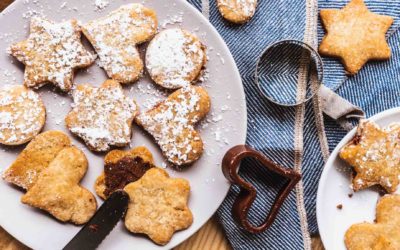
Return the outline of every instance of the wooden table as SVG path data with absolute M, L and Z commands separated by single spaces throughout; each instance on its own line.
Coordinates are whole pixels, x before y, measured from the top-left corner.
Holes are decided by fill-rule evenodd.
M 212 250 L 222 250 L 231 249 L 222 229 L 218 223 L 217 223 L 215 218 L 213 218 L 209 221 L 195 234 L 179 246 L 174 249 L 176 250 L 205 249 Z M 0 249 L 5 250 L 13 250 L 28 249 L 28 248 L 15 239 L 4 230 L 0 226 Z M 322 244 L 318 236 L 313 239 L 313 250 L 323 250 Z M 0 11 L 7 7 L 13 0 L 0 0 Z

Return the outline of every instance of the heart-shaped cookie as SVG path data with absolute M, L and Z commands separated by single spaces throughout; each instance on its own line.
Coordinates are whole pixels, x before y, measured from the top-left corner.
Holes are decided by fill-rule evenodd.
M 47 131 L 40 134 L 33 139 L 21 153 L 14 162 L 2 175 L 3 179 L 20 187 L 28 191 L 36 182 L 36 181 L 41 172 L 45 169 L 61 150 L 67 147 L 71 146 L 70 138 L 61 131 Z
M 76 224 L 83 224 L 87 222 L 96 211 L 97 205 L 94 195 L 86 189 L 79 185 L 88 168 L 88 163 L 86 157 L 82 151 L 75 147 L 69 147 L 60 151 L 46 169 L 44 169 L 38 177 L 36 182 L 21 199 L 22 202 L 31 206 L 47 211 L 59 220 L 65 222 L 70 221 Z
M 210 99 L 208 94 L 205 89 L 197 86 L 188 86 L 174 92 L 164 101 L 158 104 L 147 112 L 143 113 L 136 117 L 136 122 L 144 128 L 149 133 L 153 136 L 161 148 L 163 154 L 167 157 L 168 161 L 178 166 L 191 164 L 199 158 L 203 152 L 203 143 L 201 138 L 199 132 L 195 130 L 194 125 L 207 115 L 210 109 Z

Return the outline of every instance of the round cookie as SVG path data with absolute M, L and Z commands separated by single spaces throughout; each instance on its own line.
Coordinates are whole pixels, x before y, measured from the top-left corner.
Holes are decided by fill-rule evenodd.
M 46 111 L 43 103 L 38 94 L 31 90 L 21 85 L 15 86 L 7 85 L 0 89 L 0 144 L 9 145 L 21 145 L 33 139 L 41 130 L 45 124 L 46 116 Z
M 207 60 L 205 49 L 205 47 L 196 36 L 184 30 L 177 28 L 165 30 L 156 35 L 156 36 L 150 43 L 146 52 L 146 66 L 147 70 L 154 82 L 163 87 L 169 89 L 177 89 L 189 85 L 198 79 Z
M 257 0 L 217 0 L 217 2 L 218 8 L 222 16 L 227 20 L 234 23 L 241 24 L 246 22 L 250 20 L 253 16 L 255 12 L 257 4 Z

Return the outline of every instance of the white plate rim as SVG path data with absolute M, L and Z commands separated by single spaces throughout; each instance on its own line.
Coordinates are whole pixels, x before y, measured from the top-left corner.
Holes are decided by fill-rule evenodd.
M 245 101 L 243 101 L 243 110 L 242 117 L 245 119 L 239 119 L 243 128 L 242 135 L 239 140 L 242 141 L 242 144 L 245 144 L 247 137 L 248 124 L 247 119 L 248 116 L 247 111 L 247 106 L 246 97 L 242 80 L 237 64 L 232 55 L 226 43 L 217 30 L 205 16 L 191 4 L 184 0 L 175 0 L 180 2 L 188 8 L 193 13 L 204 22 L 212 32 L 214 37 L 223 45 L 222 48 L 227 56 L 226 60 L 231 62 L 234 67 L 231 68 L 232 72 L 231 72 L 234 76 L 240 83 L 238 87 L 240 91 L 241 99 Z M 224 197 L 218 204 L 215 209 L 211 209 L 209 218 L 192 231 L 193 232 L 181 241 L 174 244 L 169 244 L 169 247 L 174 248 L 185 241 L 192 236 L 202 228 L 216 212 L 226 197 L 230 189 L 230 185 L 227 185 Z M 1 14 L 9 10 L 24 0 L 15 0 L 3 10 L 0 14 L 0 19 L 2 16 Z M 9 234 L 22 243 L 24 243 L 24 240 L 13 236 L 17 234 L 15 231 L 4 226 L 1 224 L 4 230 L 6 230 Z
M 322 205 L 323 187 L 326 183 L 328 176 L 328 170 L 333 167 L 333 162 L 338 156 L 340 149 L 352 139 L 356 133 L 357 127 L 356 127 L 349 131 L 346 135 L 338 144 L 332 152 L 327 161 L 325 165 L 319 181 L 317 194 L 316 207 L 317 221 L 319 232 L 320 237 L 323 244 L 325 247 L 326 237 L 329 233 L 330 228 L 324 228 L 320 225 L 323 225 Z M 395 107 L 397 108 L 392 108 L 381 112 L 374 115 L 367 119 L 374 122 L 388 116 L 395 114 L 400 113 L 400 107 Z

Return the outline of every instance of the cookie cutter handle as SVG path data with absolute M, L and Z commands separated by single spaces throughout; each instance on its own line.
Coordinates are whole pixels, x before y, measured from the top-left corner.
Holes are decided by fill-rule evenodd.
M 281 166 L 273 162 L 261 153 L 246 145 L 239 145 L 230 149 L 225 155 L 222 162 L 222 168 L 224 176 L 233 184 L 239 185 L 240 189 L 239 194 L 234 202 L 232 209 L 232 214 L 235 221 L 244 229 L 251 233 L 259 233 L 263 232 L 271 226 L 275 219 L 284 201 L 297 183 L 301 179 L 301 175 L 295 171 Z M 276 173 L 288 179 L 287 183 L 281 188 L 265 220 L 261 225 L 255 226 L 248 220 L 249 211 L 257 195 L 257 191 L 253 185 L 240 177 L 238 173 L 240 162 L 245 158 L 254 158 L 260 162 L 266 169 Z

